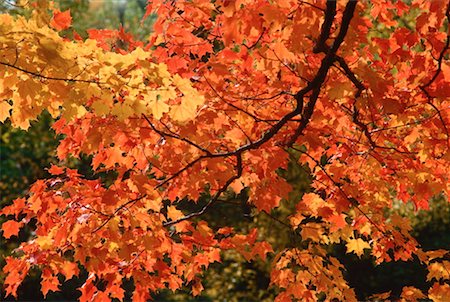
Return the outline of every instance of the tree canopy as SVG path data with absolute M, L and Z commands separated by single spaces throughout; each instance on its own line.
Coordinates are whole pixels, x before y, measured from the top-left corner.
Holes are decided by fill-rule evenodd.
M 15 236 L 27 225 L 33 230 L 32 237 L 15 249 L 4 265 L 6 294 L 15 296 L 21 282 L 33 267 L 42 269 L 42 294 L 58 290 L 61 279 L 69 280 L 84 270 L 89 274 L 80 289 L 80 301 L 124 300 L 123 280 L 133 281 L 133 301 L 145 301 L 162 289 L 176 290 L 188 285 L 195 296 L 201 292 L 204 272 L 213 262 L 221 262 L 223 251 L 234 250 L 248 260 L 271 261 L 270 285 L 277 290 L 277 301 L 356 300 L 355 293 L 343 276 L 344 265 L 329 252 L 333 244 L 344 244 L 348 254 L 373 256 L 378 264 L 416 258 L 428 268 L 429 291 L 406 286 L 401 293 L 405 301 L 426 298 L 439 302 L 450 299 L 449 250 L 423 250 L 411 234 L 410 219 L 389 210 L 401 204 L 412 204 L 415 210 L 427 209 L 433 196 L 449 194 L 450 142 L 449 125 L 450 67 L 448 63 L 450 4 L 442 1 L 292 1 L 238 0 L 148 1 L 145 15 L 157 14 L 152 34 L 145 40 L 138 40 L 123 30 L 91 29 L 85 39 L 73 30 L 71 12 L 58 9 L 44 0 L 34 1 L 25 16 L 0 15 L 0 122 L 9 119 L 13 126 L 25 129 L 45 110 L 56 120 L 52 127 L 62 138 L 57 148 L 58 164 L 47 168 L 51 177 L 34 182 L 27 194 L 0 210 L 9 219 L 1 225 L 5 239 Z M 220 208 L 232 196 L 238 197 L 235 206 L 242 214 L 242 220 L 259 212 L 275 222 L 292 239 L 288 246 L 273 246 L 253 228 L 247 231 L 221 220 L 208 221 L 208 214 L 224 215 Z M 310 188 L 302 193 L 285 173 L 294 163 L 309 176 Z M 84 174 L 67 166 L 68 160 L 84 156 L 91 158 L 91 173 Z M 281 210 L 290 212 L 280 218 L 277 212 Z M 389 298 L 389 293 L 380 293 L 379 299 Z M 293 207 L 283 205 L 289 200 Z

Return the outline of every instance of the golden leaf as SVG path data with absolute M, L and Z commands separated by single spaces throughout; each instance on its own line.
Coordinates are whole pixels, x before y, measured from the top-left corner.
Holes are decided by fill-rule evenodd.
M 0 122 L 3 123 L 9 116 L 10 118 L 10 111 L 12 108 L 12 107 L 8 102 L 4 101 L 3 101 L 1 102 L 0 103 Z
M 359 256 L 359 257 L 365 252 L 362 250 L 367 249 L 371 249 L 370 244 L 360 238 L 356 238 L 358 239 L 350 239 L 348 240 L 346 245 L 347 249 L 347 253 L 351 253 L 352 252 Z

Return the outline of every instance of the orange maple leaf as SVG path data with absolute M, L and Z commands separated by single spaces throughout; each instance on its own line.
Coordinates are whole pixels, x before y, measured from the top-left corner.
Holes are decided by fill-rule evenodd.
M 68 280 L 79 274 L 79 269 L 77 264 L 72 262 L 66 261 L 61 266 L 62 273 L 66 278 L 66 280 Z
M 51 278 L 42 280 L 41 283 L 41 290 L 45 298 L 49 291 L 51 291 L 55 292 L 59 290 L 59 282 L 56 276 Z
M 55 165 L 52 165 L 48 170 L 48 172 L 52 174 L 53 175 L 59 175 L 63 173 L 64 173 L 64 168 L 59 167 Z
M 3 237 L 7 239 L 8 239 L 12 236 L 17 236 L 21 227 L 22 227 L 23 223 L 12 220 L 11 220 L 3 223 L 2 227 L 3 233 Z
M 72 22 L 72 18 L 70 14 L 70 10 L 69 10 L 62 12 L 58 10 L 55 10 L 53 16 L 52 21 L 51 19 L 50 25 L 58 31 L 66 29 L 70 27 Z

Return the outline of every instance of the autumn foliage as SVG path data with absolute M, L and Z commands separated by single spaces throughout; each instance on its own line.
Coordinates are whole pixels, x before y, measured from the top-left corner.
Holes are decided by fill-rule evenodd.
M 45 109 L 57 120 L 52 127 L 63 137 L 56 151 L 61 164 L 47 168 L 52 177 L 34 182 L 28 193 L 0 211 L 8 220 L 1 226 L 5 238 L 15 237 L 26 224 L 32 224 L 34 234 L 6 259 L 6 293 L 13 296 L 30 269 L 38 266 L 42 271 L 42 294 L 59 290 L 59 276 L 70 279 L 85 269 L 89 275 L 81 289 L 81 301 L 107 301 L 124 298 L 123 278 L 134 281 L 133 301 L 147 301 L 155 291 L 190 286 L 193 296 L 202 292 L 202 275 L 211 263 L 221 261 L 221 251 L 234 249 L 249 261 L 259 258 L 272 261 L 271 285 L 278 290 L 277 301 L 357 300 L 344 278 L 342 264 L 328 253 L 330 245 L 344 243 L 348 253 L 373 255 L 378 263 L 416 258 L 428 267 L 431 286 L 428 292 L 405 286 L 401 297 L 406 301 L 427 297 L 435 301 L 450 301 L 449 250 L 424 251 L 410 234 L 409 220 L 388 211 L 394 204 L 412 203 L 417 210 L 426 209 L 432 196 L 450 193 L 450 66 L 448 62 L 450 5 L 442 1 L 372 1 L 222 0 L 167 1 L 159 0 L 147 4 L 147 14 L 156 13 L 158 17 L 149 41 L 136 41 L 122 30 L 91 30 L 87 40 L 70 31 L 71 12 L 54 9 L 44 1 L 38 1 L 29 18 L 0 15 L 0 122 L 9 118 L 14 126 L 26 129 Z M 242 235 L 231 225 L 213 229 L 202 217 L 231 192 L 249 191 L 248 206 L 271 215 L 289 194 L 291 187 L 278 171 L 286 169 L 291 153 L 298 154 L 298 162 L 312 173 L 312 191 L 298 197 L 295 208 L 286 221 L 278 221 L 303 244 L 275 251 L 254 229 Z M 64 166 L 69 157 L 92 156 L 91 167 L 96 174 L 113 171 L 117 175 L 112 183 L 105 183 L 101 177 L 89 178 Z M 179 206 L 181 200 L 189 200 L 197 210 L 188 211 Z M 205 193 L 208 201 L 198 202 Z M 100 279 L 105 286 L 97 287 Z

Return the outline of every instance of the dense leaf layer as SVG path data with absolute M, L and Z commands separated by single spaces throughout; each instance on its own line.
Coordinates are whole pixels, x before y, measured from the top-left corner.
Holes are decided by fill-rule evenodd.
M 14 126 L 24 128 L 45 109 L 57 119 L 53 129 L 64 136 L 57 150 L 61 165 L 48 168 L 53 177 L 33 184 L 28 195 L 0 211 L 12 218 L 2 225 L 4 237 L 16 236 L 25 223 L 36 222 L 35 236 L 16 250 L 5 266 L 7 294 L 14 294 L 31 266 L 42 268 L 42 294 L 58 290 L 58 274 L 68 279 L 79 274 L 79 265 L 90 273 L 81 290 L 81 301 L 124 299 L 123 278 L 134 280 L 134 301 L 144 301 L 161 288 L 176 290 L 187 284 L 195 296 L 202 291 L 201 274 L 212 263 L 220 260 L 220 251 L 234 248 L 249 261 L 274 253 L 271 283 L 279 289 L 278 301 L 332 299 L 355 301 L 355 294 L 343 278 L 343 265 L 326 250 L 331 245 L 344 242 L 349 253 L 374 255 L 378 263 L 395 260 L 408 260 L 415 255 L 429 267 L 428 280 L 435 282 L 427 294 L 408 286 L 402 292 L 404 300 L 427 296 L 438 302 L 449 296 L 448 251 L 423 252 L 410 234 L 409 220 L 397 215 L 387 215 L 386 210 L 401 202 L 414 204 L 416 209 L 426 209 L 431 196 L 441 193 L 448 195 L 450 147 L 449 126 L 450 71 L 448 62 L 450 5 L 437 1 L 390 2 L 278 1 L 149 1 L 147 13 L 157 12 L 158 18 L 148 45 L 136 42 L 122 32 L 93 30 L 88 40 L 62 38 L 57 32 L 70 26 L 70 13 L 55 10 L 51 18 L 37 8 L 29 19 L 0 15 L 1 75 L 0 121 L 10 118 Z M 247 216 L 252 208 L 266 213 L 295 237 L 292 246 L 274 251 L 268 243 L 260 240 L 255 229 L 240 235 L 229 226 L 213 230 L 201 217 L 233 191 L 237 194 L 249 190 L 249 200 L 241 205 Z M 281 175 L 288 165 L 289 154 L 295 154 L 300 165 L 310 168 L 313 192 L 300 196 L 288 222 L 271 216 L 292 188 Z M 115 171 L 117 176 L 112 182 L 85 178 L 63 165 L 66 159 L 90 154 L 94 173 Z M 188 212 L 180 206 L 185 201 L 197 202 L 199 211 Z

